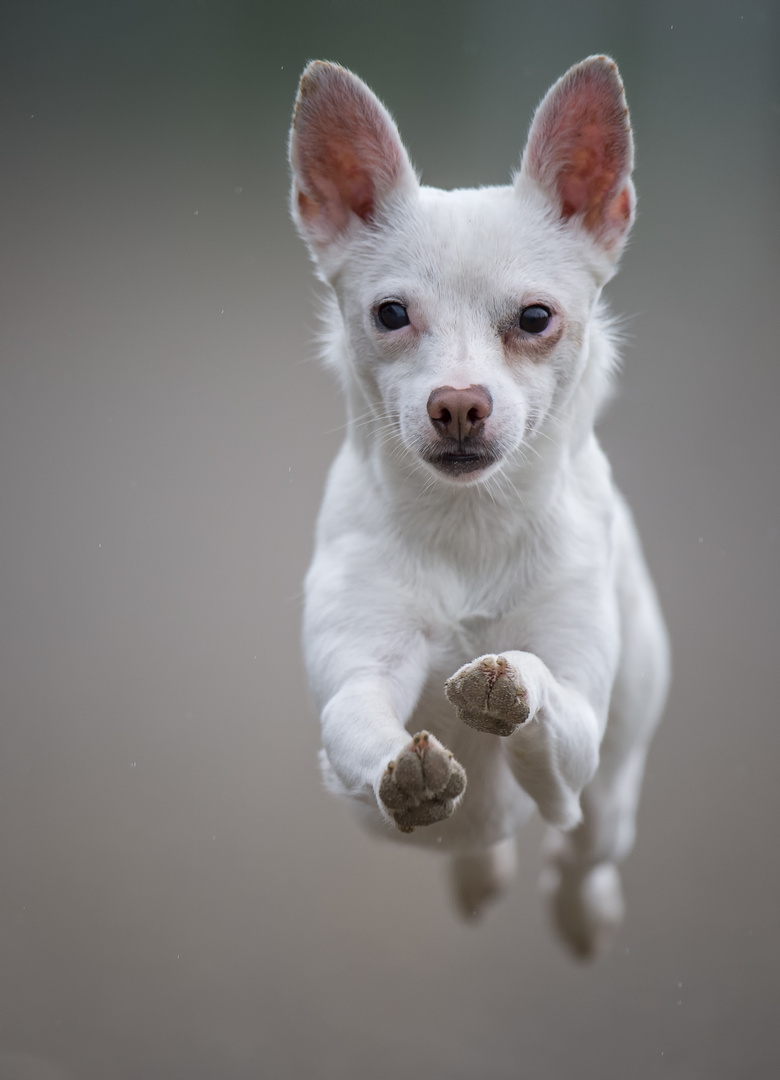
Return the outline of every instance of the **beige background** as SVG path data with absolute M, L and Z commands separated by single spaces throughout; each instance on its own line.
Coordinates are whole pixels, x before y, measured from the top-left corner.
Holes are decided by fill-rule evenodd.
M 407 3 L 29 2 L 3 5 L 0 486 L 0 1080 L 248 1080 L 255 1077 L 589 1080 L 724 1080 L 780 1076 L 778 686 L 780 614 L 778 280 L 778 6 L 769 2 Z M 304 251 L 286 217 L 285 136 L 298 75 L 307 58 L 328 57 L 356 69 L 390 105 L 426 182 L 448 186 L 502 182 L 516 163 L 535 101 L 570 64 L 597 50 L 619 59 L 637 131 L 640 217 L 611 300 L 629 335 L 620 393 L 602 435 L 640 523 L 675 641 L 675 682 L 667 717 L 650 759 L 637 849 L 626 868 L 629 917 L 613 954 L 591 967 L 572 964 L 551 937 L 537 893 L 539 826 L 521 836 L 522 880 L 481 925 L 463 926 L 452 913 L 437 859 L 368 841 L 343 806 L 321 791 L 314 758 L 319 738 L 299 659 L 300 592 L 319 496 L 344 415 L 334 388 L 314 361 L 315 290 Z

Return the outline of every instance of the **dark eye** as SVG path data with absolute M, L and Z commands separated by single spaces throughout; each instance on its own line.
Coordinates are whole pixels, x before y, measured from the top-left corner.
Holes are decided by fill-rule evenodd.
M 396 330 L 401 328 L 410 324 L 410 320 L 406 308 L 398 302 L 390 301 L 380 305 L 377 312 L 377 317 L 380 324 L 389 330 Z
M 552 316 L 551 312 L 547 308 L 540 305 L 531 305 L 523 309 L 520 314 L 519 323 L 521 329 L 530 334 L 538 334 L 544 331 L 548 326 Z

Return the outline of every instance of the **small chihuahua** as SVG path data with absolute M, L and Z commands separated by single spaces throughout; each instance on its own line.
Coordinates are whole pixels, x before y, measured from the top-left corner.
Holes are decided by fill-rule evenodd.
M 466 913 L 475 913 L 506 886 L 514 873 L 514 834 L 535 807 L 551 827 L 544 883 L 558 930 L 576 955 L 590 956 L 608 940 L 623 918 L 618 863 L 630 852 L 646 750 L 666 699 L 669 665 L 666 631 L 634 526 L 592 429 L 617 361 L 614 335 L 599 295 L 616 268 L 635 213 L 632 134 L 621 80 L 613 60 L 596 55 L 571 68 L 550 90 L 535 113 L 519 173 L 510 186 L 447 191 L 421 186 L 389 113 L 361 80 L 340 66 L 316 60 L 303 72 L 291 130 L 292 214 L 329 291 L 324 349 L 347 394 L 347 436 L 330 474 L 306 586 L 304 637 L 307 667 L 322 721 L 322 766 L 329 788 L 355 799 L 369 828 L 450 852 L 455 899 Z

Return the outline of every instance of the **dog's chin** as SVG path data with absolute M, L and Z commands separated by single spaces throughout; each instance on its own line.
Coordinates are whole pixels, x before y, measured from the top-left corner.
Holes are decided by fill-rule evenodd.
M 471 484 L 484 480 L 500 461 L 501 454 L 483 447 L 479 450 L 458 452 L 460 451 L 431 450 L 422 457 L 435 473 L 443 479 L 460 484 Z

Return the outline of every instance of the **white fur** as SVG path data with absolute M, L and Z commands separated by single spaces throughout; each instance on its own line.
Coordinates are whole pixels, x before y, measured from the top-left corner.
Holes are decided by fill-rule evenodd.
M 616 362 L 613 337 L 600 300 L 601 288 L 614 272 L 622 242 L 606 244 L 579 219 L 562 220 L 549 189 L 523 170 L 512 186 L 447 192 L 419 186 L 404 165 L 401 180 L 379 194 L 372 221 L 351 214 L 348 228 L 313 227 L 293 209 L 331 295 L 326 316 L 326 357 L 343 382 L 348 408 L 347 436 L 329 476 L 306 587 L 304 655 L 322 723 L 323 765 L 329 787 L 357 800 L 367 825 L 406 844 L 424 844 L 455 853 L 454 877 L 461 903 L 473 908 L 503 885 L 513 864 L 506 845 L 535 806 L 554 830 L 546 882 L 559 928 L 575 952 L 590 953 L 621 918 L 620 886 L 614 864 L 630 850 L 645 751 L 663 705 L 668 677 L 666 634 L 629 511 L 616 489 L 592 428 Z M 464 767 L 469 784 L 444 819 L 402 834 L 377 795 L 385 770 L 421 728 L 431 733 Z M 436 387 L 468 388 L 486 386 L 494 404 L 484 430 L 501 457 L 477 473 L 446 475 L 422 457 L 438 437 L 425 406 Z M 484 655 L 504 657 L 526 695 L 530 718 L 505 739 L 463 724 L 443 692 L 446 680 Z M 499 329 L 525 304 L 547 302 L 563 327 L 559 342 L 543 359 L 507 347 Z M 414 326 L 391 332 L 377 324 L 376 305 L 386 298 L 403 298 Z M 291 153 L 296 191 L 306 189 L 306 137 L 293 131 Z M 371 92 L 342 69 L 333 68 L 357 95 Z M 336 78 L 321 64 L 311 79 Z

